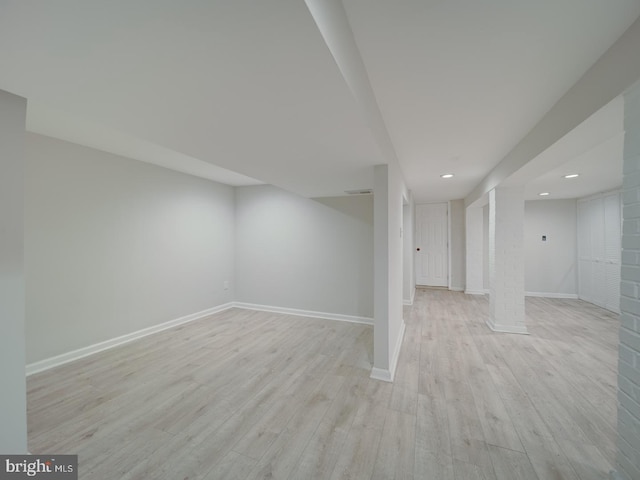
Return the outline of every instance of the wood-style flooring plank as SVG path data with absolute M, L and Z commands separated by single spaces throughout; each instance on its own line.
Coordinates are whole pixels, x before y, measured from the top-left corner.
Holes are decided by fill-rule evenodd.
M 540 480 L 533 467 L 527 455 L 523 453 L 490 445 L 489 450 L 497 480 Z
M 29 449 L 34 453 L 79 453 L 81 478 L 88 480 L 119 479 L 123 480 L 306 479 L 578 480 L 605 479 L 614 462 L 616 421 L 617 318 L 609 312 L 576 300 L 532 298 L 526 299 L 528 336 L 492 333 L 484 323 L 489 313 L 488 298 L 436 289 L 417 289 L 414 305 L 404 308 L 406 330 L 394 384 L 369 379 L 373 352 L 373 330 L 371 326 L 237 309 L 231 309 L 27 378 Z
M 402 480 L 414 480 L 415 452 L 415 416 L 390 410 L 387 414 L 378 449 L 378 453 L 371 480 L 385 480 L 389 479 Z

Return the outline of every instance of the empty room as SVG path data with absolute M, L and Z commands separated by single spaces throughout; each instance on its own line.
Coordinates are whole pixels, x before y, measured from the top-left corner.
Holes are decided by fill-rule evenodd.
M 349 479 L 640 480 L 640 56 L 640 0 L 569 0 L 532 2 L 415 0 L 137 1 L 0 1 L 0 382 L 0 476 L 63 474 L 80 479 Z

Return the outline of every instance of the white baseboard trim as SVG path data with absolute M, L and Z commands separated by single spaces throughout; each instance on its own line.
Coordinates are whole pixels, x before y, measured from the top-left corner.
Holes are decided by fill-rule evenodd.
M 406 324 L 403 318 L 402 322 L 401 327 L 396 343 L 394 351 L 391 357 L 390 369 L 391 377 L 392 382 L 395 375 L 398 360 L 401 350 L 406 328 Z
M 464 288 L 460 287 L 451 287 L 450 290 L 456 292 L 464 292 L 465 290 Z
M 370 374 L 370 378 L 373 379 L 388 382 L 393 382 L 393 378 L 390 372 L 390 370 L 382 369 L 375 367 L 373 367 Z
M 466 294 L 473 295 L 484 295 L 487 293 L 483 290 L 464 290 L 465 295 Z
M 509 325 L 493 324 L 488 318 L 486 321 L 487 326 L 493 331 L 499 333 L 507 333 L 528 335 L 529 333 L 526 326 L 515 326 Z
M 282 307 L 277 307 L 239 302 L 230 302 L 203 311 L 188 315 L 98 343 L 39 361 L 26 365 L 25 371 L 27 376 L 42 372 L 61 365 L 128 343 L 147 336 L 156 333 L 233 308 L 238 308 L 310 317 L 370 325 L 373 325 L 373 318 L 302 310 Z
M 42 372 L 50 369 L 91 355 L 106 350 L 119 346 L 161 331 L 169 329 L 179 325 L 194 321 L 231 308 L 235 305 L 231 302 L 203 310 L 203 311 L 188 315 L 124 335 L 75 350 L 26 365 L 25 371 L 27 376 Z
M 401 330 L 398 337 L 394 351 L 391 356 L 389 370 L 373 367 L 370 374 L 370 378 L 388 382 L 393 382 L 398 361 L 405 333 L 406 327 L 404 320 L 402 320 Z
M 619 314 L 621 314 L 619 303 L 618 305 L 614 307 L 608 306 L 605 304 L 600 302 L 596 302 L 591 299 L 586 298 L 578 296 L 578 299 L 592 304 L 593 305 L 597 306 L 610 311 L 619 315 Z
M 409 306 L 413 305 L 415 298 L 415 294 L 416 290 L 415 287 L 414 287 L 411 293 L 411 298 L 409 299 L 403 299 L 403 303 L 405 306 Z
M 549 292 L 525 292 L 525 296 L 532 297 L 552 298 L 567 299 L 578 299 L 578 295 L 576 294 L 553 293 Z
M 340 321 L 370 325 L 373 325 L 373 318 L 330 313 L 304 310 L 284 307 L 280 307 L 264 305 L 239 302 L 234 302 L 233 307 L 238 308 L 284 314 Z

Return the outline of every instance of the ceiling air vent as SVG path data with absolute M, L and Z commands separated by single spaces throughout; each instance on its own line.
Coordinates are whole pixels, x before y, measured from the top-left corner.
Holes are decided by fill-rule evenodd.
M 355 190 L 346 190 L 345 193 L 349 195 L 368 195 L 373 194 L 372 189 L 357 189 Z

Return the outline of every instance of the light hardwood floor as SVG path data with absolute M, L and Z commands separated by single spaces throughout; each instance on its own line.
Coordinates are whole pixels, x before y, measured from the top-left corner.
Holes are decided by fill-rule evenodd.
M 80 479 L 203 479 L 394 479 L 605 480 L 614 462 L 618 320 L 615 315 L 584 302 L 570 300 L 526 299 L 529 336 L 491 333 L 483 322 L 489 312 L 487 298 L 446 291 L 419 289 L 414 306 L 404 309 L 407 328 L 394 384 L 369 379 L 372 353 L 372 330 L 369 326 L 241 310 L 230 310 L 28 378 L 29 447 L 32 453 L 79 454 Z

